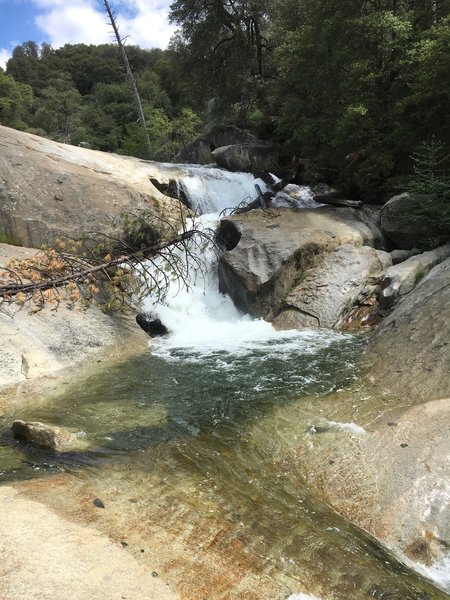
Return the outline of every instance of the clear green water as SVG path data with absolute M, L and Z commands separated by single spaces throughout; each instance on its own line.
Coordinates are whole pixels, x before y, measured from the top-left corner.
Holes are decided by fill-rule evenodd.
M 308 411 L 316 402 L 319 416 L 325 395 L 344 388 L 358 389 L 358 376 L 353 365 L 364 341 L 350 336 L 315 336 L 300 343 L 297 351 L 272 345 L 239 355 L 216 351 L 203 355 L 179 350 L 143 356 L 100 371 L 86 379 L 67 386 L 64 393 L 22 406 L 1 418 L 0 482 L 10 482 L 68 472 L 83 484 L 95 485 L 109 502 L 117 501 L 124 522 L 133 523 L 133 501 L 140 504 L 141 541 L 146 534 L 141 523 L 150 523 L 158 506 L 158 526 L 185 542 L 192 537 L 192 527 L 206 530 L 213 521 L 222 533 L 208 550 L 217 560 L 236 551 L 236 557 L 249 559 L 251 575 L 270 581 L 270 592 L 255 590 L 255 597 L 270 600 L 289 597 L 290 593 L 305 591 L 323 598 L 344 599 L 423 600 L 449 597 L 403 565 L 371 539 L 312 496 L 306 486 L 276 459 L 284 440 L 275 425 L 271 428 L 271 415 L 279 406 L 300 405 L 308 398 Z M 89 445 L 88 450 L 59 454 L 40 450 L 13 440 L 8 428 L 14 418 L 49 422 L 81 432 Z M 250 598 L 232 584 L 226 592 L 211 591 L 210 598 Z M 255 426 L 264 420 L 263 435 L 255 435 Z M 302 424 L 298 435 L 309 435 Z M 149 538 L 155 533 L 149 524 Z

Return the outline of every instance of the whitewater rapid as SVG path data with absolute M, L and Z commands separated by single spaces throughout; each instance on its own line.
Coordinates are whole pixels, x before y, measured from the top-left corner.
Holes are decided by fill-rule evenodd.
M 169 330 L 171 334 L 153 346 L 152 351 L 167 358 L 176 351 L 182 349 L 189 354 L 206 356 L 218 352 L 229 352 L 237 355 L 248 354 L 263 348 L 273 354 L 288 354 L 303 345 L 305 351 L 318 345 L 329 345 L 330 333 L 289 331 L 277 333 L 270 323 L 241 313 L 234 305 L 230 297 L 218 292 L 217 260 L 217 249 L 212 241 L 202 245 L 200 265 L 180 252 L 180 260 L 189 260 L 189 286 L 181 285 L 179 279 L 171 281 L 164 303 L 157 303 L 150 296 L 144 303 L 144 309 L 157 315 Z M 263 181 L 245 173 L 232 173 L 218 169 L 193 166 L 185 166 L 178 183 L 196 215 L 194 228 L 212 232 L 217 228 L 221 214 L 228 212 L 241 203 L 253 200 L 256 196 L 255 183 L 265 192 L 267 188 Z M 312 194 L 309 188 L 302 186 L 290 186 L 290 203 L 301 206 L 314 205 L 311 199 Z M 286 194 L 281 194 L 277 201 L 281 206 L 286 203 Z M 191 247 L 194 255 L 199 252 L 194 241 Z M 335 338 L 342 334 L 331 334 Z

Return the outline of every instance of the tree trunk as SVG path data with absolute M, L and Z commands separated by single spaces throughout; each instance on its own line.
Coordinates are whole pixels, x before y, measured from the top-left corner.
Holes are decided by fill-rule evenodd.
M 145 144 L 149 160 L 152 154 L 150 141 L 146 125 L 145 115 L 144 114 L 141 101 L 134 76 L 133 76 L 123 42 L 118 29 L 113 11 L 108 0 L 104 0 L 104 5 L 112 27 L 121 53 L 121 57 L 126 71 L 126 78 L 128 79 L 133 95 L 136 109 L 141 127 L 143 128 Z

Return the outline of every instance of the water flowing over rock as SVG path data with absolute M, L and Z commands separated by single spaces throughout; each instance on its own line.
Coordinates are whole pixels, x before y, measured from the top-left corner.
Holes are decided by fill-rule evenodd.
M 301 283 L 292 290 L 284 300 L 282 312 L 274 319 L 274 326 L 279 329 L 314 327 L 340 327 L 345 320 L 352 321 L 352 312 L 356 307 L 373 306 L 372 298 L 385 271 L 391 264 L 389 253 L 365 246 L 357 247 L 348 244 L 339 247 L 325 257 L 319 265 L 305 272 Z M 368 321 L 369 312 L 365 317 Z
M 447 425 L 450 418 L 450 399 L 441 399 L 414 406 L 393 408 L 391 401 L 380 414 L 364 419 L 362 428 L 350 423 L 334 423 L 321 418 L 316 420 L 316 428 L 310 428 L 310 435 L 300 439 L 298 429 L 305 418 L 305 406 L 280 407 L 275 417 L 284 428 L 284 444 L 279 454 L 284 456 L 284 464 L 294 477 L 296 473 L 306 480 L 311 488 L 341 514 L 369 532 L 382 542 L 415 562 L 428 566 L 447 558 L 450 545 L 450 478 L 448 458 L 450 451 L 450 438 Z M 331 398 L 329 403 L 346 402 L 346 392 Z M 329 406 L 323 413 L 328 414 L 333 410 Z M 256 431 L 265 425 L 257 424 Z
M 377 222 L 377 211 L 370 208 L 361 210 L 346 208 L 331 208 L 325 207 L 312 210 L 304 209 L 300 210 L 284 209 L 254 210 L 244 214 L 222 219 L 218 234 L 218 238 L 227 250 L 219 261 L 219 285 L 221 291 L 230 295 L 238 308 L 252 315 L 271 320 L 278 315 L 286 298 L 306 271 L 318 265 L 324 256 L 344 244 L 356 246 L 372 246 L 383 248 L 384 238 Z

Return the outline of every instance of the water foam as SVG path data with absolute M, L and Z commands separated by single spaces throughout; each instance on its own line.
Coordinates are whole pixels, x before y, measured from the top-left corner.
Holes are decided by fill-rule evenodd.
M 322 600 L 316 596 L 308 595 L 310 594 L 301 593 L 297 593 L 290 596 L 289 596 L 287 600 Z
M 312 352 L 325 345 L 329 345 L 330 338 L 334 339 L 340 335 L 314 331 L 304 332 L 295 331 L 277 332 L 268 322 L 240 313 L 228 296 L 218 293 L 217 259 L 213 243 L 202 249 L 202 266 L 189 263 L 190 287 L 180 286 L 179 280 L 171 283 L 163 305 L 154 305 L 151 297 L 144 302 L 144 309 L 156 313 L 172 334 L 154 346 L 152 352 L 170 359 L 177 356 L 176 350 L 182 350 L 193 359 L 198 355 L 209 355 L 219 352 L 246 355 L 261 349 L 269 356 L 286 356 L 293 351 Z M 263 182 L 246 173 L 232 173 L 218 169 L 188 165 L 179 169 L 178 181 L 192 208 L 200 215 L 196 219 L 196 228 L 213 230 L 217 226 L 220 212 L 235 207 L 245 199 L 251 200 L 256 197 L 255 184 L 259 185 L 263 191 L 267 188 Z M 301 204 L 311 202 L 311 190 L 304 186 L 297 189 L 296 201 Z M 180 253 L 179 260 L 190 259 Z M 193 254 L 199 251 L 192 247 Z
M 450 594 L 450 553 L 442 559 L 436 562 L 430 566 L 426 566 L 418 563 L 412 563 L 413 568 L 435 583 L 435 585 Z

